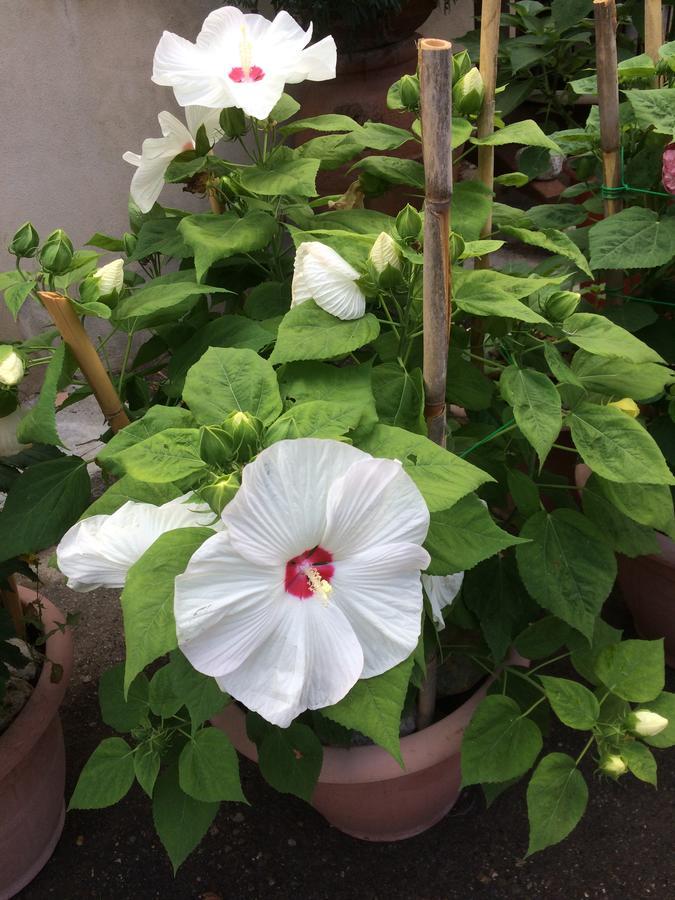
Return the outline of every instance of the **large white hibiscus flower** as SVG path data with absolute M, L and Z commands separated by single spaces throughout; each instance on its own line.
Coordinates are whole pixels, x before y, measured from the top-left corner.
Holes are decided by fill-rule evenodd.
M 244 469 L 241 490 L 223 511 L 225 530 L 206 540 L 192 557 L 184 573 L 177 578 L 174 608 L 179 646 L 197 671 L 214 676 L 221 688 L 272 723 L 285 728 L 301 711 L 329 706 L 344 697 L 357 680 L 381 674 L 409 656 L 419 639 L 422 605 L 420 573 L 430 561 L 422 545 L 429 526 L 429 512 L 418 489 L 396 460 L 376 459 L 351 446 L 329 440 L 299 439 L 273 444 Z
M 218 519 L 214 525 L 215 513 L 206 505 L 187 494 L 159 506 L 130 500 L 110 515 L 95 515 L 78 522 L 65 534 L 57 548 L 57 560 L 60 571 L 67 577 L 68 586 L 75 591 L 87 591 L 101 587 L 116 588 L 123 587 L 129 569 L 162 534 L 173 529 L 197 525 L 223 527 Z
M 330 247 L 320 242 L 303 242 L 298 246 L 294 264 L 294 273 L 292 281 L 292 307 L 311 299 L 324 310 L 343 320 L 352 320 L 364 316 L 367 299 L 358 284 L 359 274 L 343 257 Z
M 217 108 L 239 107 L 250 116 L 260 119 L 266 118 L 281 97 L 286 83 L 296 83 L 306 80 L 320 81 L 335 78 L 336 48 L 333 37 L 327 37 L 309 48 L 312 26 L 305 32 L 287 12 L 279 12 L 272 22 L 257 14 L 245 14 L 236 7 L 225 7 L 212 11 L 204 22 L 195 44 L 170 32 L 164 32 L 155 52 L 152 80 L 158 84 L 172 87 L 179 105 L 185 106 L 196 104 Z
M 210 142 L 214 143 L 222 134 L 219 124 L 220 110 L 207 108 L 202 106 L 191 106 L 185 110 L 187 127 L 172 114 L 166 111 L 159 113 L 158 118 L 163 137 L 144 139 L 140 155 L 129 151 L 123 154 L 123 160 L 137 167 L 131 183 L 130 193 L 134 201 L 143 213 L 149 212 L 163 190 L 165 172 L 173 159 L 182 152 L 195 149 L 195 139 L 200 126 L 204 125 Z

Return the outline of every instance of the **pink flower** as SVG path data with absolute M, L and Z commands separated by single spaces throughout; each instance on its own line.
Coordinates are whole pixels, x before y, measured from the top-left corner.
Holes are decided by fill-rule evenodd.
M 672 142 L 664 149 L 662 161 L 662 180 L 664 188 L 671 194 L 675 194 L 675 142 Z

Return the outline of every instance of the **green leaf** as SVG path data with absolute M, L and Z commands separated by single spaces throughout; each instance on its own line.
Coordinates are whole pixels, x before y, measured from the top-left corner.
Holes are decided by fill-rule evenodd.
M 403 768 L 403 761 L 400 750 L 400 722 L 414 661 L 412 656 L 381 675 L 365 679 L 360 679 L 343 699 L 336 704 L 322 709 L 323 715 L 345 727 L 362 733 L 389 752 Z
M 179 785 L 177 767 L 173 766 L 160 774 L 155 786 L 153 797 L 153 818 L 156 830 L 169 856 L 175 873 L 182 863 L 200 842 L 208 830 L 219 808 L 219 802 L 207 802 L 195 799 L 184 792 Z
M 595 672 L 595 666 L 599 655 L 606 647 L 621 641 L 622 632 L 610 626 L 600 618 L 597 618 L 594 625 L 592 637 L 589 644 L 588 639 L 576 633 L 572 633 L 566 642 L 570 650 L 572 650 L 571 661 L 575 669 L 581 676 L 592 684 L 598 684 L 599 680 Z
M 673 484 L 675 481 L 657 444 L 643 426 L 629 415 L 614 407 L 583 403 L 573 409 L 567 419 L 576 448 L 588 466 L 605 479 L 622 483 Z
M 490 475 L 436 444 L 424 436 L 414 434 L 399 428 L 378 424 L 357 442 L 359 447 L 373 456 L 399 460 L 422 494 L 431 513 L 446 510 L 483 484 L 493 480 Z
M 313 300 L 309 300 L 291 309 L 284 317 L 280 325 L 276 344 L 269 361 L 275 364 L 306 359 L 325 360 L 344 356 L 374 341 L 378 336 L 380 328 L 376 318 L 370 313 L 359 319 L 347 321 L 340 320 L 316 305 Z
M 594 489 L 601 493 L 620 511 L 638 523 L 669 533 L 673 523 L 673 502 L 670 489 L 665 485 L 623 484 L 607 480 L 598 476 L 594 475 Z
M 171 676 L 170 665 L 168 664 L 158 669 L 152 677 L 149 687 L 149 699 L 150 707 L 154 715 L 164 719 L 169 719 L 177 714 L 183 704 L 175 691 Z
M 119 732 L 130 732 L 140 724 L 148 716 L 148 695 L 149 687 L 147 678 L 141 674 L 131 679 L 129 684 L 125 685 L 124 672 L 124 663 L 120 663 L 103 673 L 99 681 L 98 694 L 102 720 L 109 726 Z
M 277 153 L 264 165 L 257 164 L 245 167 L 240 171 L 239 178 L 242 187 L 254 194 L 271 196 L 317 197 L 316 178 L 320 163 L 318 159 L 290 157 Z
M 616 579 L 615 553 L 599 538 L 593 524 L 578 512 L 568 509 L 556 509 L 552 513 L 540 512 L 528 519 L 521 531 L 521 537 L 530 539 L 529 543 L 524 544 L 516 549 L 517 562 L 521 577 L 528 591 L 538 604 L 590 638 L 592 634 L 595 620 Z
M 253 287 L 247 296 L 244 305 L 244 311 L 249 318 L 256 320 L 263 320 L 285 314 L 289 310 L 291 301 L 290 284 L 274 281 L 265 281 Z M 250 349 L 260 349 L 251 346 Z
M 446 401 L 472 411 L 481 411 L 490 407 L 495 388 L 494 382 L 482 373 L 479 367 L 471 363 L 469 359 L 464 357 L 461 350 L 451 347 L 449 351 L 446 390 Z
M 262 249 L 269 243 L 277 229 L 276 220 L 268 213 L 257 210 L 253 210 L 241 218 L 234 211 L 228 211 L 222 214 L 200 214 L 188 216 L 181 221 L 178 230 L 186 243 L 194 252 L 197 280 L 201 282 L 205 274 L 213 263 L 239 253 L 248 253 Z
M 361 424 L 372 423 L 378 419 L 371 384 L 371 366 L 367 364 L 348 366 L 335 366 L 330 364 L 312 361 L 305 361 L 286 364 L 277 371 L 281 393 L 284 399 L 302 403 L 306 401 L 320 401 L 354 405 L 361 413 Z
M 521 369 L 514 366 L 510 366 L 502 371 L 500 381 L 503 396 L 512 406 L 516 423 L 528 441 L 535 449 L 539 458 L 541 468 L 560 432 L 562 421 L 560 396 L 552 381 L 545 375 L 532 369 Z
M 493 198 L 491 190 L 480 182 L 467 180 L 459 182 L 453 186 L 452 211 L 452 229 L 466 242 L 480 239 L 482 230 L 486 223 L 492 207 Z
M 574 313 L 563 322 L 563 332 L 569 341 L 584 350 L 603 357 L 618 358 L 634 363 L 664 363 L 663 358 L 643 342 L 603 316 L 591 313 Z
M 125 247 L 124 240 L 97 232 L 85 242 L 85 246 L 89 246 L 108 251 L 118 253 L 124 252 Z
M 286 729 L 274 727 L 267 731 L 259 747 L 259 764 L 261 773 L 267 782 L 279 792 L 292 794 L 310 802 L 321 769 L 323 758 L 323 749 L 318 739 L 309 727 L 296 722 Z
M 169 483 L 165 484 L 151 484 L 137 480 L 125 475 L 109 487 L 107 491 L 83 512 L 82 519 L 95 515 L 110 515 L 130 500 L 161 505 L 181 495 L 181 491 L 175 486 Z
M 517 703 L 509 697 L 498 695 L 488 695 L 478 706 L 463 736 L 461 751 L 462 784 L 466 786 L 479 783 L 502 782 L 520 776 L 532 766 L 542 747 L 542 738 L 540 730 L 534 722 L 523 715 Z
M 668 719 L 668 724 L 664 730 L 655 736 L 643 738 L 644 742 L 656 748 L 668 748 L 675 745 L 675 694 L 668 692 L 662 692 L 656 698 L 649 701 L 648 709 Z
M 523 472 L 517 469 L 509 469 L 507 473 L 507 480 L 509 491 L 518 510 L 525 519 L 539 511 L 541 503 L 539 489 L 535 482 L 527 475 Z
M 16 322 L 20 311 L 24 303 L 32 291 L 37 286 L 34 280 L 21 281 L 7 286 L 4 290 L 4 297 L 7 307 Z
M 151 800 L 155 783 L 160 770 L 161 762 L 161 757 L 159 753 L 153 746 L 151 742 L 147 742 L 138 746 L 135 751 L 133 760 L 134 764 L 135 777 L 142 789 Z
M 530 176 L 521 172 L 515 171 L 496 176 L 493 183 L 504 186 L 517 187 L 522 187 L 530 181 Z
M 665 366 L 651 362 L 633 363 L 625 359 L 600 357 L 579 349 L 571 360 L 571 370 L 579 383 L 588 391 L 603 394 L 614 399 L 630 398 L 637 401 L 645 401 L 657 396 L 675 382 L 675 373 Z
M 600 713 L 600 707 L 597 699 L 590 690 L 577 682 L 564 678 L 540 675 L 539 678 L 545 690 L 548 699 L 554 712 L 561 722 L 571 728 L 581 730 L 591 730 L 597 723 Z
M 124 471 L 124 467 L 117 462 L 118 455 L 125 450 L 169 428 L 188 429 L 196 424 L 192 414 L 186 409 L 179 407 L 155 406 L 149 409 L 142 418 L 131 423 L 116 433 L 97 455 L 97 463 L 107 471 L 117 476 L 122 475 Z
M 549 228 L 536 231 L 524 228 L 509 226 L 502 226 L 501 232 L 526 244 L 544 249 L 569 259 L 582 271 L 593 278 L 593 274 L 585 257 L 568 235 L 554 228 Z
M 631 741 L 621 745 L 620 752 L 621 756 L 634 776 L 643 781 L 657 787 L 657 765 L 653 755 L 647 747 L 638 741 Z
M 171 662 L 170 669 L 175 694 L 180 698 L 183 705 L 187 707 L 194 729 L 218 713 L 230 702 L 229 696 L 220 689 L 215 679 L 198 672 L 194 669 L 180 651 L 176 650 L 171 653 L 170 658 Z
M 660 219 L 656 212 L 642 207 L 633 206 L 594 224 L 589 231 L 590 264 L 593 269 L 612 269 L 653 268 L 670 262 L 675 254 L 675 217 L 669 216 Z
M 90 481 L 85 462 L 78 457 L 64 456 L 30 466 L 11 486 L 4 506 L 0 513 L 0 558 L 7 559 L 24 554 L 35 553 L 58 542 L 65 532 L 77 521 L 90 500 Z
M 624 94 L 631 105 L 636 117 L 637 123 L 643 129 L 653 128 L 656 133 L 672 136 L 675 132 L 675 96 L 670 88 L 665 88 L 625 90 Z
M 17 429 L 17 439 L 23 444 L 36 443 L 58 446 L 62 444 L 56 426 L 56 397 L 65 362 L 66 346 L 62 341 L 56 348 L 46 368 L 43 382 L 37 402 L 22 419 Z
M 176 482 L 204 471 L 207 467 L 199 454 L 199 430 L 195 428 L 168 428 L 120 452 L 116 458 L 116 464 L 120 466 L 125 473 L 136 479 L 154 483 Z
M 186 377 L 183 398 L 201 424 L 219 424 L 233 411 L 248 412 L 267 424 L 275 420 L 283 409 L 275 374 L 269 362 L 248 349 L 210 348 L 189 370 Z
M 422 373 L 419 367 L 408 371 L 397 362 L 376 365 L 372 371 L 372 386 L 379 419 L 383 424 L 400 427 L 413 432 L 426 435 L 426 425 L 424 417 L 424 386 Z
M 655 537 L 653 530 L 634 521 L 618 510 L 598 487 L 598 477 L 593 474 L 584 487 L 582 494 L 583 511 L 596 526 L 605 539 L 615 551 L 630 557 L 660 553 L 660 547 Z
M 350 172 L 358 169 L 365 173 L 376 177 L 390 184 L 411 186 L 423 190 L 425 186 L 424 169 L 422 164 L 414 160 L 395 157 L 375 156 L 368 156 L 351 166 Z
M 214 727 L 207 727 L 199 730 L 181 752 L 179 760 L 179 782 L 181 789 L 195 799 L 205 801 L 245 801 L 239 775 L 238 754 L 224 733 Z
M 132 325 L 135 329 L 154 326 L 169 322 L 174 323 L 195 305 L 201 295 L 212 293 L 231 293 L 226 289 L 196 283 L 194 270 L 184 270 L 153 279 L 149 284 L 135 291 L 129 296 L 121 300 L 114 311 L 113 320 L 128 330 Z
M 554 616 L 546 616 L 530 624 L 514 641 L 514 645 L 518 653 L 528 659 L 542 659 L 551 655 L 567 642 L 572 632 L 569 626 Z
M 518 299 L 510 290 L 514 281 L 517 288 L 524 279 L 514 279 L 486 270 L 453 270 L 453 300 L 457 307 L 473 315 L 486 316 L 496 316 L 513 318 L 528 322 L 547 324 L 547 320 Z M 540 282 L 533 281 L 530 289 L 516 291 L 524 296 L 537 290 L 542 286 Z
M 480 146 L 500 146 L 510 144 L 519 144 L 534 147 L 542 147 L 550 150 L 555 153 L 561 153 L 559 146 L 543 132 L 534 120 L 526 119 L 506 126 L 483 138 L 473 137 L 470 142 Z M 540 57 L 540 51 L 537 51 L 537 56 Z
M 175 529 L 160 536 L 129 570 L 121 597 L 126 648 L 126 664 L 124 687 L 126 691 L 140 672 L 151 662 L 176 647 L 176 629 L 173 609 L 175 576 L 183 573 L 191 557 L 201 544 L 214 533 L 210 528 L 195 526 Z
M 576 827 L 586 808 L 588 799 L 588 788 L 582 775 L 576 767 L 574 759 L 564 753 L 551 753 L 542 759 L 531 778 L 527 791 L 528 814 L 530 822 L 530 831 L 528 855 L 535 853 L 561 841 Z
M 608 646 L 600 653 L 595 666 L 596 673 L 604 685 L 614 694 L 631 702 L 642 703 L 653 700 L 664 690 L 664 662 L 663 639 L 654 641 L 638 640 L 627 640 Z
M 175 258 L 182 259 L 193 255 L 191 248 L 186 245 L 177 230 L 183 215 L 179 217 L 153 218 L 143 223 L 138 233 L 136 246 L 130 260 L 142 260 L 156 253 Z
M 462 499 L 451 508 L 432 513 L 425 546 L 431 556 L 431 563 L 427 571 L 430 575 L 444 575 L 470 569 L 479 562 L 511 546 L 524 543 L 522 539 L 500 529 L 494 522 L 490 514 L 477 497 L 469 496 Z
M 269 446 L 277 441 L 302 437 L 328 438 L 336 440 L 358 426 L 362 411 L 351 404 L 321 401 L 307 401 L 307 402 L 295 404 L 278 418 L 268 429 L 265 436 L 265 446 Z
M 131 787 L 135 778 L 133 751 L 123 738 L 113 737 L 102 741 L 87 761 L 80 775 L 69 804 L 69 809 L 99 809 L 115 804 L 125 796 Z

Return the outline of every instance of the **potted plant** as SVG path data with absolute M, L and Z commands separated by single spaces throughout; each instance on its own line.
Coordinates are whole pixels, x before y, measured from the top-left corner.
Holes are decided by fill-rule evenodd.
M 557 254 L 546 274 L 469 270 L 464 262 L 496 249 L 479 235 L 493 203 L 480 184 L 458 191 L 453 213 L 453 316 L 446 399 L 466 412 L 450 425 L 447 450 L 426 437 L 422 359 L 422 217 L 407 205 L 395 217 L 359 208 L 321 209 L 314 182 L 323 154 L 378 150 L 362 167 L 387 183 L 424 184 L 419 170 L 385 154 L 414 135 L 396 127 L 330 119 L 329 141 L 289 149 L 282 140 L 296 128 L 324 130 L 323 120 L 282 125 L 298 108 L 282 91 L 285 80 L 329 77 L 329 43 L 318 61 L 298 31 L 280 38 L 269 24 L 254 34 L 243 14 L 228 7 L 212 13 L 195 48 L 166 33 L 155 53 L 154 80 L 173 87 L 179 101 L 207 101 L 220 111 L 220 129 L 229 141 L 247 136 L 251 165 L 235 165 L 211 152 L 214 137 L 203 118 L 188 151 L 178 141 L 179 129 L 164 115 L 165 137 L 145 146 L 132 187 L 136 239 L 129 241 L 148 278 L 115 303 L 110 321 L 128 333 L 156 315 L 145 356 L 157 361 L 151 402 L 98 453 L 99 464 L 115 481 L 59 542 L 57 563 L 75 590 L 121 586 L 127 659 L 104 675 L 99 686 L 103 720 L 118 733 L 102 742 L 85 766 L 69 803 L 93 810 L 120 801 L 136 780 L 151 800 L 156 828 L 175 869 L 202 839 L 222 801 L 243 801 L 235 748 L 258 758 L 261 773 L 275 788 L 310 800 L 343 829 L 370 838 L 401 837 L 429 826 L 453 804 L 460 784 L 481 784 L 490 798 L 527 775 L 531 853 L 564 839 L 583 814 L 589 790 L 577 765 L 592 751 L 602 772 L 616 778 L 628 773 L 654 784 L 656 764 L 649 747 L 675 743 L 673 696 L 663 690 L 663 651 L 660 641 L 626 641 L 600 617 L 616 573 L 615 548 L 650 537 L 618 512 L 608 530 L 603 509 L 576 509 L 573 484 L 547 471 L 547 457 L 567 426 L 575 449 L 606 482 L 639 498 L 656 485 L 663 515 L 672 476 L 647 429 L 605 398 L 570 382 L 564 354 L 578 346 L 599 366 L 623 367 L 664 387 L 669 373 L 654 350 L 601 314 L 577 311 L 581 296 L 572 287 L 589 262 L 560 229 L 547 234 Z M 212 198 L 213 212 L 193 216 L 154 205 L 166 176 Z M 578 755 L 544 754 L 540 714 L 547 709 L 580 735 Z M 234 47 L 216 94 L 207 61 L 209 39 Z M 524 144 L 548 140 L 532 121 L 516 132 Z M 415 784 L 411 817 L 397 798 Z M 384 798 L 378 823 L 363 796 Z M 562 678 L 554 666 L 568 659 L 577 674 Z M 195 65 L 186 81 L 179 62 L 186 51 Z M 178 277 L 159 273 L 180 258 Z

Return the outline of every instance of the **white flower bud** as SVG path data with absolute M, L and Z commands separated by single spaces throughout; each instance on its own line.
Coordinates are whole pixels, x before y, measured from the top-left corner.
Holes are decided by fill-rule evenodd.
M 374 243 L 369 255 L 370 260 L 378 274 L 382 273 L 388 265 L 394 268 L 399 269 L 401 265 L 398 246 L 391 236 L 385 232 L 381 232 Z
M 304 242 L 297 247 L 292 284 L 292 308 L 310 299 L 327 312 L 342 320 L 351 320 L 361 318 L 366 312 L 366 298 L 358 284 L 360 274 L 342 257 L 335 250 L 320 242 Z
M 23 378 L 25 370 L 23 359 L 14 349 L 11 345 L 0 345 L 0 384 L 7 386 L 13 386 L 19 383 Z
M 646 709 L 642 709 L 634 712 L 629 716 L 628 723 L 629 730 L 635 734 L 642 737 L 652 737 L 662 732 L 669 725 L 669 720 L 657 713 Z
M 92 277 L 97 280 L 99 289 L 102 296 L 107 296 L 115 291 L 120 292 L 124 283 L 124 263 L 123 259 L 119 258 L 101 267 L 94 272 Z
M 602 762 L 600 766 L 601 771 L 614 778 L 617 778 L 627 772 L 628 768 L 621 756 L 617 755 L 608 755 Z

